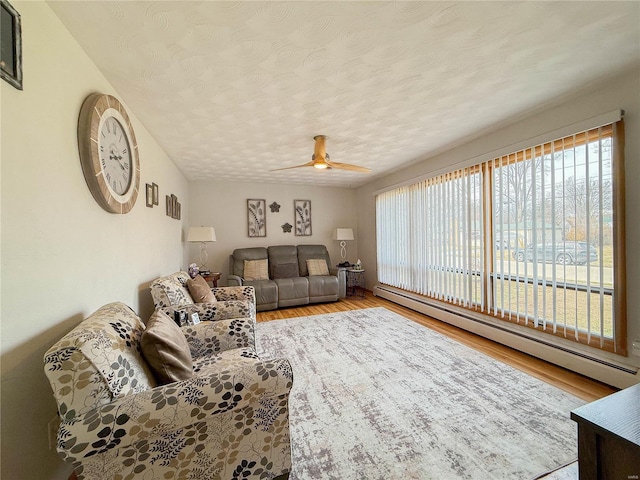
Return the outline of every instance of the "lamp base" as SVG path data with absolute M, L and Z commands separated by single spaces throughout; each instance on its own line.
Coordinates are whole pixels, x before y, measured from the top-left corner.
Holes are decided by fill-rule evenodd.
M 208 259 L 208 254 L 206 250 L 206 246 L 205 242 L 201 242 L 201 246 L 200 255 L 201 264 L 198 269 L 202 272 L 207 270 L 207 266 L 206 263 Z
M 341 252 L 341 258 L 343 262 L 341 263 L 345 263 L 346 257 L 346 241 L 342 241 L 340 242 Z

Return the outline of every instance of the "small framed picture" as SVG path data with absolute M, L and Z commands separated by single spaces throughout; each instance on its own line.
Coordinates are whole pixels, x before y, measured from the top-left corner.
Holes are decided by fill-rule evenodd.
M 166 196 L 166 215 L 170 217 L 172 217 L 172 201 L 171 196 L 167 195 Z
M 0 50 L 0 77 L 17 89 L 23 90 L 22 71 L 22 50 L 21 27 L 21 19 L 19 14 L 7 0 L 0 0 L 0 20 L 2 28 L 0 28 L 0 44 L 2 47 Z
M 157 184 L 156 183 L 152 183 L 152 199 L 153 205 L 159 205 L 159 188 Z
M 152 208 L 154 204 L 153 199 L 153 188 L 151 184 L 147 183 L 146 186 L 146 206 Z

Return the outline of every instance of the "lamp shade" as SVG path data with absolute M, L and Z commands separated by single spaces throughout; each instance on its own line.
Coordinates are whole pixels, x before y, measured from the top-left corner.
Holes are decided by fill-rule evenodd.
M 335 240 L 339 241 L 354 240 L 354 234 L 352 229 L 350 228 L 338 228 L 336 229 Z
M 187 234 L 187 242 L 215 242 L 216 238 L 215 229 L 212 227 L 190 227 Z

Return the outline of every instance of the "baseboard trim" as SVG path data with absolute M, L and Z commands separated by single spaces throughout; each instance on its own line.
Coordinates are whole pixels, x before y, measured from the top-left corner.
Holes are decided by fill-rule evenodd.
M 617 388 L 625 388 L 640 382 L 639 369 L 614 363 L 606 359 L 596 357 L 587 353 L 549 342 L 543 340 L 509 328 L 500 326 L 484 320 L 476 316 L 455 310 L 402 290 L 383 285 L 376 285 L 373 290 L 373 294 L 450 324 L 536 357 L 563 367 Z

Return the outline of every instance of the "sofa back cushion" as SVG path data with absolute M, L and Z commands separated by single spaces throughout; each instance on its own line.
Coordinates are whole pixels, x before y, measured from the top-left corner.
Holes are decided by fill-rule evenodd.
M 326 261 L 327 267 L 331 267 L 331 261 L 326 246 L 322 245 L 298 245 L 297 247 L 299 270 L 301 276 L 308 276 L 309 274 L 307 263 L 307 259 L 322 259 Z
M 193 304 L 194 302 L 189 292 L 187 283 L 190 278 L 189 274 L 183 271 L 181 271 L 170 275 L 156 279 L 151 283 L 150 288 L 154 302 L 155 308 L 167 307 L 172 305 Z
M 254 247 L 252 248 L 245 248 L 235 249 L 231 257 L 231 274 L 244 278 L 244 260 L 260 260 L 268 258 L 268 253 L 266 248 L 262 247 Z
M 298 264 L 297 251 L 296 247 L 292 245 L 284 245 L 280 246 L 272 246 L 268 247 L 269 262 L 270 270 L 270 276 L 272 279 L 281 278 L 292 278 L 300 276 Z
M 92 314 L 50 348 L 44 355 L 45 372 L 51 384 L 61 418 L 69 421 L 76 416 L 111 402 L 114 398 L 147 390 L 157 385 L 153 375 L 141 354 L 140 340 L 145 327 L 141 320 L 127 305 L 118 302 L 105 305 Z

